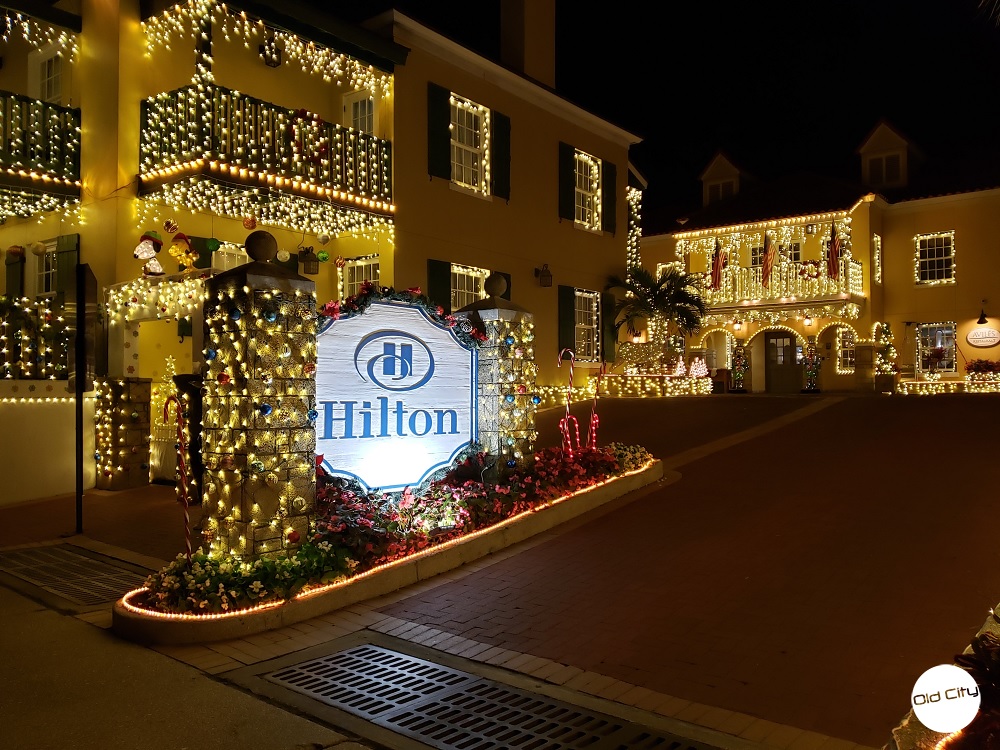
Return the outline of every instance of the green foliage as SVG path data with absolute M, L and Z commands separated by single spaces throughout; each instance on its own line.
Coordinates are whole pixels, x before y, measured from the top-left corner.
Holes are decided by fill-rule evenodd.
M 1000 372 L 1000 362 L 983 358 L 970 360 L 966 363 L 965 367 L 966 373 L 989 373 Z
M 697 279 L 674 267 L 664 270 L 658 278 L 641 266 L 633 267 L 625 279 L 615 276 L 609 276 L 605 291 L 621 290 L 627 293 L 625 297 L 617 301 L 615 308 L 616 331 L 625 326 L 630 336 L 637 336 L 641 325 L 646 324 L 658 316 L 665 321 L 668 335 L 675 331 L 685 335 L 698 332 L 707 308 Z

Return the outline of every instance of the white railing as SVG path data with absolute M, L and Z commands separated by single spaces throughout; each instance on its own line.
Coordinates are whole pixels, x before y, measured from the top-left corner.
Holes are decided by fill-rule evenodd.
M 711 288 L 711 272 L 703 272 L 703 297 L 710 307 L 741 303 L 747 301 L 757 302 L 784 301 L 793 298 L 798 301 L 804 301 L 839 296 L 843 294 L 863 295 L 863 267 L 861 262 L 853 259 L 841 258 L 839 262 L 839 278 L 828 277 L 825 261 L 784 262 L 774 267 L 767 285 L 762 284 L 762 268 L 730 266 L 723 270 L 720 289 Z

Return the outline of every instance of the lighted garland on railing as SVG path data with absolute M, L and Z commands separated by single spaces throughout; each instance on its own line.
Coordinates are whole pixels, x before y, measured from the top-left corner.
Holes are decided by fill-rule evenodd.
M 69 336 L 65 319 L 53 311 L 50 299 L 33 300 L 28 298 L 10 299 L 0 295 L 0 367 L 4 379 L 59 379 L 67 377 Z
M 371 65 L 280 28 L 267 25 L 264 21 L 211 0 L 190 0 L 164 10 L 162 14 L 144 20 L 141 25 L 147 41 L 147 53 L 152 54 L 159 48 L 169 49 L 175 41 L 198 40 L 206 23 L 213 24 L 213 34 L 218 33 L 228 42 L 236 39 L 249 49 L 256 49 L 266 43 L 271 49 L 280 48 L 285 65 L 295 63 L 305 73 L 319 77 L 326 82 L 336 82 L 347 86 L 349 90 L 367 89 L 375 96 L 388 96 L 391 92 L 391 74 L 374 69 Z
M 748 305 L 744 307 L 740 306 L 737 310 L 728 310 L 724 313 L 715 313 L 707 315 L 703 320 L 703 325 L 708 326 L 724 325 L 738 321 L 744 323 L 762 323 L 773 325 L 782 322 L 799 320 L 809 317 L 814 319 L 823 318 L 836 318 L 842 320 L 857 320 L 860 315 L 860 306 L 855 303 L 844 303 L 840 305 L 810 305 L 782 308 L 760 308 Z
M 184 275 L 176 276 L 142 277 L 112 287 L 107 294 L 106 308 L 109 324 L 112 326 L 135 320 L 162 319 L 190 319 L 193 313 L 201 307 L 206 297 L 205 279 L 209 275 L 207 271 L 198 276 Z

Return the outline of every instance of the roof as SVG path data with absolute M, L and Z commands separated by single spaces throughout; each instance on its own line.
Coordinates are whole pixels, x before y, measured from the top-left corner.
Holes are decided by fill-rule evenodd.
M 703 229 L 837 211 L 848 210 L 861 197 L 871 191 L 858 184 L 811 173 L 789 174 L 770 181 L 750 183 L 733 197 L 714 202 L 687 217 L 687 221 L 682 225 L 678 223 L 667 233 L 692 231 Z

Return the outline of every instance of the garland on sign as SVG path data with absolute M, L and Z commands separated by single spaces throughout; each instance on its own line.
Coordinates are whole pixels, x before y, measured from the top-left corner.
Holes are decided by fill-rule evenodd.
M 451 329 L 458 339 L 467 346 L 476 347 L 488 339 L 486 332 L 468 319 L 446 314 L 442 306 L 438 305 L 421 293 L 420 287 L 412 287 L 402 291 L 397 291 L 391 287 L 377 287 L 370 281 L 365 281 L 357 294 L 340 300 L 331 300 L 322 305 L 318 311 L 320 315 L 336 320 L 364 313 L 376 301 L 402 303 L 422 309 L 433 321 Z

